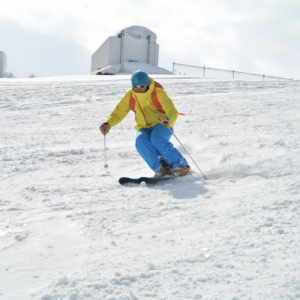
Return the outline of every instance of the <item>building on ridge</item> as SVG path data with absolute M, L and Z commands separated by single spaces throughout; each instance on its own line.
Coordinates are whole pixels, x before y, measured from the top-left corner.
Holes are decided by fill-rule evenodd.
M 91 73 L 98 75 L 110 75 L 122 73 L 130 73 L 141 68 L 151 73 L 167 74 L 172 73 L 164 69 L 158 67 L 159 46 L 156 42 L 157 36 L 153 31 L 141 26 L 130 26 L 120 31 L 114 36 L 109 36 L 106 40 L 97 50 L 92 56 Z
M 3 78 L 6 71 L 7 62 L 6 55 L 4 52 L 0 51 L 0 78 Z

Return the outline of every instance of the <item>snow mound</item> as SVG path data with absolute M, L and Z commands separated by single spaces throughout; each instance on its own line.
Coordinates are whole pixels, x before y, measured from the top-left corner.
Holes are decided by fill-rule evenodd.
M 120 73 L 121 65 L 122 64 L 117 64 L 108 66 L 97 71 L 92 73 L 94 75 L 102 75 L 131 74 L 135 71 L 138 70 L 143 70 L 149 74 L 167 74 L 169 75 L 173 73 L 163 68 L 157 67 L 153 65 L 145 63 L 135 62 L 125 62 L 124 65 L 124 72 Z

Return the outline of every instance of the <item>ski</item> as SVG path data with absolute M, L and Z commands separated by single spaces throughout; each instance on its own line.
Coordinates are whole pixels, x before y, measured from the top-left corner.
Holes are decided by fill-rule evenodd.
M 122 177 L 119 179 L 119 183 L 122 185 L 131 184 L 129 183 L 137 184 L 141 184 L 139 183 L 144 182 L 147 184 L 156 184 L 162 182 L 169 181 L 179 176 L 166 176 L 164 177 L 144 177 L 136 178 Z

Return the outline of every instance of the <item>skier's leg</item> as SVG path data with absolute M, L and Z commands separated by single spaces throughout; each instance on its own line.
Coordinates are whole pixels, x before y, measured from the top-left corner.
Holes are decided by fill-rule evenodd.
M 146 162 L 151 169 L 152 169 L 155 173 L 158 168 L 162 166 L 162 165 L 159 158 L 160 155 L 156 148 L 151 144 L 150 140 L 150 136 L 153 129 L 153 128 L 150 129 L 142 129 L 138 131 L 136 138 L 136 148 L 139 153 L 141 156 Z
M 175 148 L 171 142 L 169 142 L 170 139 L 172 135 L 171 131 L 160 124 L 157 124 L 153 129 L 150 136 L 150 141 L 152 145 L 156 148 L 158 152 L 161 156 L 166 162 L 169 165 L 174 168 L 179 167 L 188 166 L 188 164 L 186 160 L 179 151 Z

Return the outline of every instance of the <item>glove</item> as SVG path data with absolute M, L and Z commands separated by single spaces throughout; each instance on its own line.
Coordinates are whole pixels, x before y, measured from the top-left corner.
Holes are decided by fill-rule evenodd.
M 104 136 L 109 132 L 110 128 L 109 124 L 107 123 L 103 123 L 100 127 L 100 131 Z
M 164 115 L 159 115 L 158 117 L 158 121 L 166 128 L 170 127 L 169 126 L 169 119 Z

